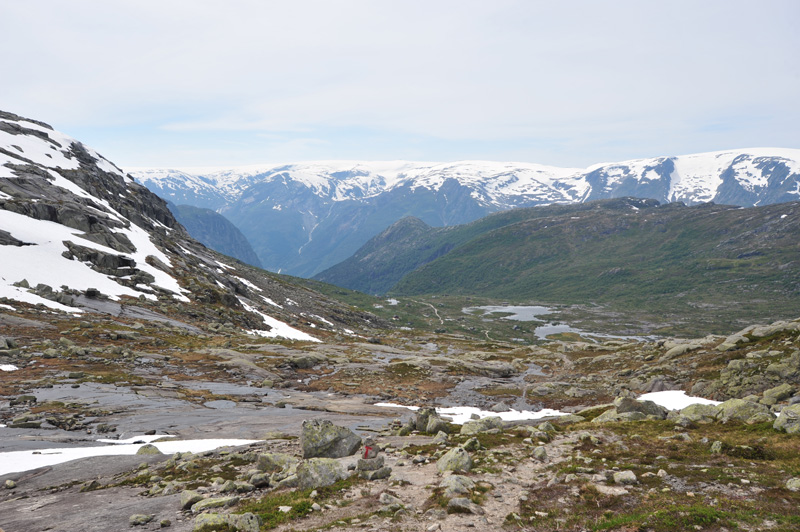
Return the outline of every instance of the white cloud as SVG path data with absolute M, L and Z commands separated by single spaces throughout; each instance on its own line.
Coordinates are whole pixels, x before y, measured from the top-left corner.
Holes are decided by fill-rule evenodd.
M 109 143 L 126 164 L 151 164 L 157 150 L 142 139 L 157 134 L 160 148 L 187 152 L 192 141 L 206 158 L 231 133 L 254 136 L 241 156 L 258 157 L 258 147 L 271 152 L 291 142 L 297 154 L 316 159 L 319 147 L 336 150 L 338 130 L 383 131 L 397 143 L 398 158 L 411 151 L 412 138 L 437 139 L 448 144 L 448 150 L 420 154 L 427 159 L 444 159 L 447 153 L 479 151 L 482 158 L 500 158 L 511 151 L 527 158 L 579 149 L 574 164 L 591 163 L 614 143 L 636 152 L 626 156 L 648 156 L 663 153 L 669 145 L 685 152 L 758 144 L 800 145 L 800 134 L 793 125 L 800 116 L 796 95 L 800 90 L 799 38 L 792 23 L 800 14 L 800 4 L 792 1 L 558 2 L 511 1 L 375 2 L 370 1 L 218 2 L 189 0 L 156 1 L 42 0 L 35 2 L 5 2 L 0 27 L 0 44 L 4 44 L 3 72 L 13 72 L 0 87 L 0 100 L 8 110 L 52 122 L 73 135 L 84 129 L 91 138 L 84 139 L 104 153 L 108 137 L 124 138 L 131 148 Z M 705 127 L 733 116 L 751 118 L 746 128 L 731 125 L 725 133 Z M 341 157 L 374 158 L 375 151 L 350 152 Z M 498 142 L 517 143 L 516 147 L 499 152 Z M 540 139 L 564 139 L 556 148 Z M 314 140 L 297 147 L 297 135 Z M 272 145 L 259 133 L 277 136 Z

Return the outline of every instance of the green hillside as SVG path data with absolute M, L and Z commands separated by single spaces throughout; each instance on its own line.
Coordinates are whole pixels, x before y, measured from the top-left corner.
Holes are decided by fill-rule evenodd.
M 402 220 L 372 240 L 350 259 L 319 275 L 320 280 L 365 292 L 398 296 L 469 296 L 509 302 L 600 306 L 608 312 L 637 313 L 658 322 L 668 317 L 711 324 L 722 324 L 760 316 L 795 317 L 800 306 L 800 202 L 752 208 L 707 204 L 690 207 L 679 204 L 659 204 L 655 201 L 625 198 L 574 205 L 560 205 L 505 211 L 462 226 L 433 228 L 413 219 Z
M 691 207 L 673 204 L 639 209 L 632 206 L 623 211 L 601 207 L 576 214 L 525 220 L 482 234 L 404 277 L 391 291 L 397 294 L 464 294 L 508 299 L 566 303 L 609 302 L 640 305 L 665 300 L 682 301 L 690 305 L 742 305 L 763 304 L 767 306 L 800 308 L 800 204 L 792 203 L 745 209 L 737 207 L 710 205 Z
M 370 294 L 378 295 L 387 293 L 406 275 L 420 267 L 431 262 L 479 236 L 493 230 L 526 220 L 547 217 L 570 215 L 598 208 L 614 208 L 620 200 L 608 200 L 582 204 L 566 205 L 553 205 L 540 207 L 508 210 L 492 214 L 468 224 L 443 227 L 430 227 L 418 218 L 410 217 L 403 218 L 369 241 L 350 258 L 316 275 L 314 279 Z M 652 200 L 626 200 L 622 203 L 626 206 L 632 201 L 641 206 L 657 204 Z

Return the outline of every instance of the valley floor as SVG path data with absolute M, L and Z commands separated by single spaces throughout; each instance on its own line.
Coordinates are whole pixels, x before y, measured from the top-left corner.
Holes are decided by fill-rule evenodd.
M 0 528 L 6 532 L 44 530 L 366 530 L 371 531 L 454 530 L 797 530 L 800 526 L 800 428 L 792 417 L 780 431 L 772 427 L 779 412 L 786 419 L 800 401 L 800 321 L 750 327 L 739 334 L 680 340 L 562 338 L 529 345 L 451 333 L 394 330 L 377 337 L 330 340 L 324 343 L 276 342 L 231 331 L 201 331 L 170 323 L 88 314 L 78 317 L 21 306 L 0 316 L 0 452 L 33 451 L 46 455 L 56 449 L 95 446 L 99 439 L 170 435 L 179 440 L 218 438 L 257 440 L 244 446 L 192 453 L 97 457 L 17 471 L 6 462 L 0 475 Z M 315 462 L 303 459 L 303 420 L 328 421 L 351 430 L 380 451 L 383 473 L 372 480 L 354 476 L 321 481 L 315 475 L 312 488 L 296 484 L 299 471 Z M 492 411 L 556 409 L 573 415 L 512 423 L 491 419 L 455 425 L 428 413 L 373 406 L 381 401 L 416 406 L 473 406 Z M 703 412 L 659 410 L 631 398 L 643 393 L 671 389 L 727 402 Z M 353 454 L 316 465 L 363 472 L 363 463 Z M 469 466 L 450 468 L 442 465 L 451 454 L 468 454 Z

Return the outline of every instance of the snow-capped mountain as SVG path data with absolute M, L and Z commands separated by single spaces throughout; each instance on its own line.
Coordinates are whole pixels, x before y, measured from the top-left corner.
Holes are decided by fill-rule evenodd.
M 446 163 L 396 161 L 378 162 L 336 161 L 242 167 L 238 169 L 181 171 L 152 169 L 133 169 L 132 175 L 151 190 L 170 201 L 217 209 L 244 232 L 266 269 L 309 277 L 349 257 L 365 242 L 404 216 L 416 216 L 434 227 L 470 222 L 492 212 L 513 208 L 628 196 L 691 204 L 710 202 L 749 206 L 790 201 L 800 199 L 800 149 L 756 148 L 598 164 L 586 169 L 552 167 L 534 164 L 473 161 Z
M 122 313 L 124 307 L 137 316 L 187 320 L 200 326 L 230 322 L 261 336 L 313 341 L 319 336 L 368 326 L 372 316 L 361 316 L 314 292 L 221 256 L 191 238 L 175 219 L 163 201 L 90 148 L 43 123 L 0 111 L 0 300 L 3 311 L 22 305 L 43 305 L 51 309 L 71 313 L 94 311 Z

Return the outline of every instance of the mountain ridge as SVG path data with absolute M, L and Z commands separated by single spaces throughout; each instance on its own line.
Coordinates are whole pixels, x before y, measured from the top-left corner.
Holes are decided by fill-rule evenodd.
M 89 147 L 39 121 L 0 111 L 0 247 L 4 257 L 0 264 L 0 295 L 5 309 L 39 305 L 70 314 L 98 312 L 120 315 L 125 313 L 184 326 L 196 332 L 198 328 L 219 327 L 238 328 L 256 336 L 318 342 L 319 338 L 373 328 L 374 317 L 280 277 L 248 266 L 208 249 L 185 232 L 162 200 Z
M 563 168 L 527 163 L 468 161 L 449 163 L 420 163 L 405 161 L 328 161 L 246 167 L 193 175 L 178 171 L 133 169 L 132 175 L 151 190 L 169 200 L 214 209 L 225 215 L 243 232 L 267 269 L 308 278 L 346 259 L 371 238 L 404 216 L 416 216 L 432 227 L 468 223 L 496 211 L 556 203 L 574 203 L 625 196 L 652 198 L 664 203 L 679 201 L 691 205 L 708 202 L 748 206 L 800 200 L 800 150 L 784 148 L 751 148 L 667 157 L 659 157 L 593 165 L 585 169 Z

